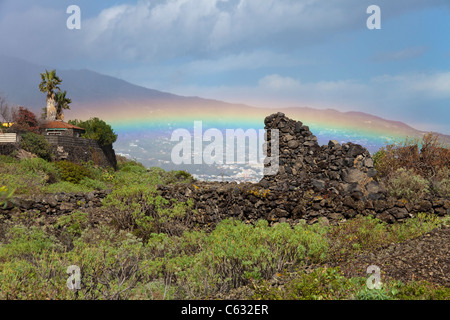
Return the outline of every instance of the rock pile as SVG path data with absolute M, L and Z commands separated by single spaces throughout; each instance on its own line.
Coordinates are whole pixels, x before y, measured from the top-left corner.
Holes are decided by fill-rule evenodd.
M 450 201 L 445 199 L 437 199 L 425 198 L 413 204 L 391 197 L 385 196 L 381 199 L 375 200 L 364 200 L 351 195 L 343 196 L 332 192 L 328 193 L 314 191 L 314 189 L 304 190 L 300 188 L 285 191 L 266 189 L 257 184 L 248 183 L 244 184 L 211 182 L 200 182 L 191 184 L 163 185 L 158 186 L 158 193 L 167 199 L 176 199 L 182 201 L 192 200 L 194 204 L 191 220 L 196 225 L 202 226 L 213 224 L 227 218 L 234 218 L 251 223 L 261 219 L 267 219 L 270 223 L 285 222 L 295 225 L 302 219 L 311 224 L 318 222 L 320 218 L 331 224 L 336 224 L 345 219 L 351 219 L 358 215 L 371 216 L 376 217 L 386 222 L 392 223 L 396 221 L 402 221 L 420 212 L 432 213 L 442 216 L 450 214 Z
M 342 195 L 350 194 L 361 199 L 377 200 L 381 198 L 379 184 L 372 179 L 376 174 L 373 160 L 369 152 L 361 146 L 350 142 L 341 145 L 336 141 L 330 141 L 327 146 L 319 146 L 316 136 L 302 122 L 289 119 L 282 112 L 270 116 L 265 119 L 266 131 L 269 138 L 273 129 L 279 129 L 279 172 L 275 175 L 267 175 L 261 180 L 260 185 L 267 188 L 280 191 L 286 191 L 298 188 L 306 190 L 312 188 L 320 193 L 324 191 Z M 268 139 L 268 152 L 267 156 L 271 157 L 270 139 Z
M 257 184 L 217 183 L 200 183 L 188 185 L 158 186 L 160 194 L 167 199 L 175 198 L 184 201 L 193 199 L 196 212 L 193 216 L 193 221 L 198 224 L 211 224 L 226 218 L 233 217 L 250 222 L 266 218 L 270 223 L 285 222 L 296 224 L 301 218 L 311 224 L 322 218 L 329 223 L 335 224 L 344 219 L 350 219 L 359 214 L 366 216 L 371 215 L 387 222 L 402 221 L 420 212 L 434 213 L 440 216 L 450 214 L 450 203 L 448 199 L 424 198 L 412 204 L 389 196 L 373 178 L 376 174 L 373 160 L 369 152 L 361 146 L 350 142 L 341 144 L 336 141 L 330 141 L 326 146 L 319 146 L 317 139 L 302 122 L 289 119 L 282 113 L 277 113 L 265 118 L 265 127 L 268 139 L 267 156 L 272 158 L 270 137 L 273 129 L 278 129 L 278 137 L 279 153 L 278 157 L 279 171 L 274 175 L 267 175 Z
M 17 197 L 8 201 L 5 208 L 0 207 L 0 214 L 8 214 L 17 211 L 22 212 L 30 210 L 38 211 L 43 214 L 60 215 L 69 213 L 75 210 L 81 210 L 87 208 L 102 207 L 102 201 L 111 191 L 94 191 L 89 193 L 60 193 L 45 195 L 40 195 L 26 198 L 24 197 Z

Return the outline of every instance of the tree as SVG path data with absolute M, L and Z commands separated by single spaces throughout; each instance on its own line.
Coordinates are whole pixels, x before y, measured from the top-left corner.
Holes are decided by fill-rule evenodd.
M 71 99 L 67 98 L 66 97 L 67 92 L 65 91 L 58 91 L 56 95 L 56 120 L 64 120 L 63 109 L 67 109 L 70 110 L 70 108 L 69 104 L 72 103 Z
M 9 105 L 6 98 L 0 94 L 0 126 L 2 122 L 8 123 L 12 122 L 12 109 Z
M 51 120 L 55 120 L 57 115 L 55 95 L 55 91 L 56 89 L 60 90 L 59 85 L 62 81 L 56 74 L 55 70 L 50 71 L 46 70 L 46 72 L 41 74 L 41 82 L 39 85 L 39 90 L 42 92 L 47 94 L 46 102 L 47 104 L 47 119 Z
M 116 141 L 118 136 L 113 130 L 107 123 L 100 119 L 96 117 L 86 121 L 77 120 L 70 120 L 69 123 L 76 126 L 83 128 L 87 131 L 81 136 L 84 138 L 97 140 L 103 146 L 108 145 L 112 145 Z
M 22 107 L 19 107 L 18 111 L 14 111 L 12 118 L 14 123 L 12 127 L 11 126 L 11 131 L 16 132 L 31 132 L 39 134 L 39 124 L 35 114 L 26 108 Z

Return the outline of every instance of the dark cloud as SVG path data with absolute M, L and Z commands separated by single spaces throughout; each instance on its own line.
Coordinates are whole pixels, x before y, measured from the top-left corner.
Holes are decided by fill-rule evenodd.
M 271 0 L 191 0 L 123 2 L 117 5 L 107 5 L 106 1 L 93 2 L 79 1 L 55 1 L 45 0 L 38 3 L 30 0 L 4 0 L 2 4 L 3 10 L 0 21 L 0 41 L 3 53 L 37 61 L 45 62 L 79 58 L 87 60 L 116 59 L 130 61 L 157 61 L 169 58 L 189 57 L 194 60 L 252 51 L 256 49 L 269 49 L 281 52 L 302 48 L 306 45 L 323 41 L 334 35 L 346 30 L 365 28 L 366 9 L 373 1 L 359 0 L 331 1 Z M 409 11 L 449 3 L 442 0 L 421 1 L 417 0 L 403 0 L 395 1 L 379 0 L 384 20 Z M 82 31 L 67 31 L 65 22 L 68 16 L 65 11 L 66 7 L 74 3 L 79 4 L 82 10 Z

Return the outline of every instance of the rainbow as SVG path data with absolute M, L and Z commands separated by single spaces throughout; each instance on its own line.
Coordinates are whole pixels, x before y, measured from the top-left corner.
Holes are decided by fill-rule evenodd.
M 229 105 L 225 108 L 198 106 L 165 105 L 160 108 L 154 106 L 150 107 L 136 105 L 129 108 L 111 108 L 107 111 L 102 108 L 96 108 L 95 112 L 99 112 L 98 116 L 110 124 L 119 137 L 136 138 L 155 135 L 163 135 L 169 138 L 173 130 L 181 128 L 193 131 L 194 121 L 202 121 L 203 130 L 214 128 L 224 131 L 226 129 L 264 129 L 264 120 L 266 116 L 279 111 L 283 112 L 290 118 L 301 121 L 317 136 L 320 144 L 327 144 L 329 140 L 336 140 L 341 143 L 346 142 L 352 142 L 363 145 L 371 152 L 377 151 L 381 146 L 397 141 L 402 141 L 407 137 L 417 137 L 422 136 L 420 132 L 408 126 L 361 113 L 344 113 L 333 110 L 319 110 L 306 108 L 278 109 L 266 109 L 235 105 Z

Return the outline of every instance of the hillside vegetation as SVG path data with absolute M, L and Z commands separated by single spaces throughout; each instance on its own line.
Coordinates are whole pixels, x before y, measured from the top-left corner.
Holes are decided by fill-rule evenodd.
M 190 183 L 194 180 L 188 173 L 181 171 L 167 172 L 158 168 L 147 169 L 138 162 L 118 157 L 118 171 L 101 168 L 90 163 L 50 162 L 40 158 L 20 160 L 7 156 L 0 156 L 0 206 L 11 197 L 61 192 L 89 192 L 95 190 L 111 190 L 101 207 L 75 211 L 62 216 L 42 215 L 32 210 L 7 216 L 0 214 L 0 299 L 270 299 L 450 299 L 450 287 L 441 284 L 424 281 L 402 281 L 385 277 L 381 290 L 368 290 L 365 277 L 346 277 L 339 266 L 361 256 L 373 253 L 388 245 L 415 239 L 430 231 L 448 228 L 448 218 L 441 219 L 425 212 L 400 224 L 389 225 L 372 217 L 358 217 L 336 226 L 331 226 L 321 221 L 312 225 L 301 222 L 296 226 L 280 223 L 270 227 L 265 219 L 253 224 L 230 219 L 221 221 L 210 231 L 194 228 L 189 229 L 182 223 L 188 209 L 195 211 L 192 201 L 182 202 L 162 198 L 156 191 L 157 184 Z M 434 145 L 444 151 L 438 159 L 418 155 L 412 163 L 404 162 L 400 151 L 403 145 L 383 148 L 375 157 L 379 180 L 386 184 L 392 194 L 411 199 L 417 198 L 420 192 L 435 192 L 449 197 L 449 149 Z M 67 288 L 68 266 L 79 266 L 81 273 L 81 289 L 73 292 Z M 417 165 L 417 161 L 432 163 L 432 169 L 424 165 Z

